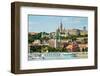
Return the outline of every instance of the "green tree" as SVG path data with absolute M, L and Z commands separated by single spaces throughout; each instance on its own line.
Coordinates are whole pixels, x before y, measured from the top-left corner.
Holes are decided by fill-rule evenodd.
M 31 34 L 28 34 L 28 42 L 31 43 L 35 40 L 33 39 Z

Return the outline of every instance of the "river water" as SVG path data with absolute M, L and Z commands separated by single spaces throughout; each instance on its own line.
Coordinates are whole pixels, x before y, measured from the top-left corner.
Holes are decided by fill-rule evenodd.
M 79 52 L 81 53 L 77 52 L 73 53 L 69 53 L 63 52 L 64 53 L 60 52 L 58 52 L 54 53 L 56 52 L 43 53 L 39 53 L 35 52 L 37 53 L 29 53 L 28 56 L 28 60 L 53 60 L 66 59 L 74 59 L 85 58 L 89 57 L 87 55 L 87 53 L 83 53 Z

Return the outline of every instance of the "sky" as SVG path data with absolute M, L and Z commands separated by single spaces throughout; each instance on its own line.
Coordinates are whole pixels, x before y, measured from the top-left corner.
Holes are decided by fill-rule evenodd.
M 64 28 L 67 29 L 81 29 L 82 30 L 84 26 L 87 28 L 88 28 L 88 17 L 84 17 L 74 16 L 55 16 L 51 15 L 53 16 L 47 15 L 28 15 L 28 24 L 29 32 L 49 32 L 47 33 L 51 32 L 55 32 L 58 27 L 59 27 L 61 22 L 62 22 Z

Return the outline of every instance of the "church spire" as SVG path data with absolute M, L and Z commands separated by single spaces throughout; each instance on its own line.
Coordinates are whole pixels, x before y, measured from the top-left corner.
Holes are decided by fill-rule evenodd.
M 63 29 L 63 26 L 62 21 L 61 19 L 60 26 L 60 30 L 62 33 Z

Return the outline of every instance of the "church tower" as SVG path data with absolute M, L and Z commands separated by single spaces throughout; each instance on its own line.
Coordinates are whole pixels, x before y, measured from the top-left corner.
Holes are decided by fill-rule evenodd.
M 63 25 L 61 20 L 60 25 L 60 32 L 64 31 L 63 30 Z
M 60 36 L 63 31 L 63 26 L 61 21 L 60 23 L 60 27 L 57 28 L 55 36 L 55 47 L 58 48 L 60 47 L 61 43 L 61 37 Z

